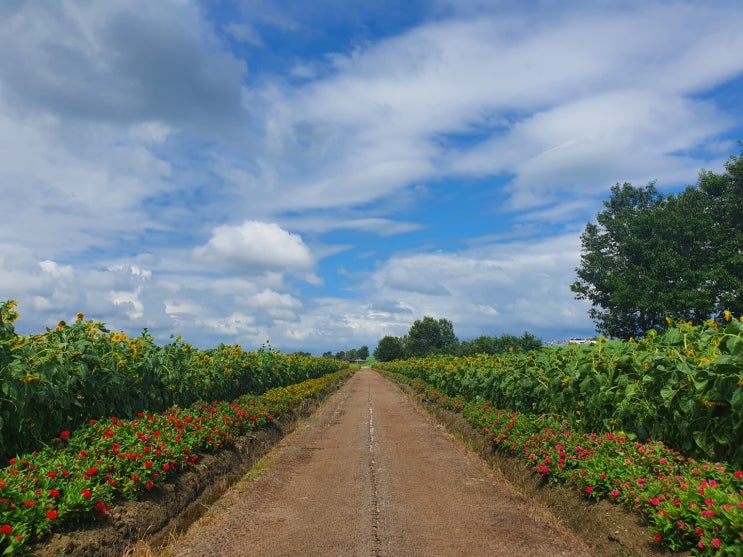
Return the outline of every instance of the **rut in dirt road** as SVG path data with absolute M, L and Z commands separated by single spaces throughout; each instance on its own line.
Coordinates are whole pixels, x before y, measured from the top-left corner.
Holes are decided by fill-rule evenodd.
M 348 556 L 371 557 L 442 556 L 590 556 L 587 546 L 560 527 L 549 515 L 488 470 L 481 461 L 448 434 L 391 383 L 370 369 L 362 369 L 307 422 L 285 438 L 267 458 L 266 471 L 255 479 L 241 481 L 174 545 L 173 556 Z

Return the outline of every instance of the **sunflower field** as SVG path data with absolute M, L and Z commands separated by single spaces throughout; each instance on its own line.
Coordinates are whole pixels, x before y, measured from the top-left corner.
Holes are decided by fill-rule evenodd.
M 522 354 L 480 355 L 467 357 L 435 356 L 375 364 L 378 368 L 420 379 L 449 395 L 473 401 L 489 401 L 495 408 L 527 414 L 557 416 L 567 419 L 575 430 L 585 432 L 616 432 L 634 439 L 657 439 L 687 455 L 717 461 L 726 461 L 737 467 L 743 466 L 743 322 L 726 311 L 724 323 L 710 321 L 697 325 L 685 321 L 669 322 L 664 332 L 651 331 L 641 340 L 601 342 L 592 346 L 558 346 Z
M 79 312 L 73 323 L 60 322 L 56 327 L 40 334 L 24 336 L 16 334 L 13 324 L 17 319 L 16 301 L 0 303 L 0 463 L 19 454 L 37 450 L 55 440 L 61 431 L 72 431 L 92 420 L 111 417 L 132 418 L 142 411 L 157 413 L 175 406 L 187 407 L 198 401 L 229 401 L 246 394 L 262 394 L 271 389 L 294 384 L 341 370 L 346 364 L 333 359 L 280 353 L 269 348 L 247 351 L 236 345 L 199 350 L 178 338 L 163 346 L 157 345 L 145 329 L 140 336 L 132 338 L 123 333 L 110 331 L 103 323 L 88 320 Z

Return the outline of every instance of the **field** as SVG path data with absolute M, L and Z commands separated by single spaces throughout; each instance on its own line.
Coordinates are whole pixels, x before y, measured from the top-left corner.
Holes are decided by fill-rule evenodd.
M 463 412 L 498 450 L 521 455 L 546 482 L 572 485 L 591 500 L 611 500 L 639 513 L 654 530 L 656 541 L 669 549 L 721 555 L 741 555 L 743 546 L 743 326 L 730 315 L 724 327 L 712 322 L 697 326 L 687 323 L 672 323 L 664 334 L 652 334 L 639 341 L 546 349 L 537 353 L 462 358 L 439 356 L 380 364 L 376 367 L 406 378 L 431 400 Z
M 61 323 L 53 330 L 29 337 L 15 335 L 12 324 L 17 316 L 11 302 L 0 305 L 0 370 L 2 374 L 2 397 L 0 401 L 0 451 L 8 465 L 0 470 L 0 550 L 4 554 L 22 553 L 27 545 L 63 523 L 105 518 L 115 503 L 158 490 L 171 476 L 195 463 L 201 454 L 213 453 L 229 445 L 246 432 L 264 427 L 276 418 L 291 412 L 302 400 L 317 395 L 344 378 L 343 363 L 330 359 L 282 354 L 266 348 L 249 353 L 234 345 L 201 352 L 179 340 L 160 348 L 146 333 L 135 339 L 108 330 L 103 324 L 85 320 L 81 314 L 73 325 Z
M 727 313 L 724 323 L 668 323 L 668 329 L 636 340 L 549 348 L 524 354 L 480 355 L 468 357 L 439 356 L 376 364 L 376 368 L 414 386 L 426 400 L 460 412 L 500 452 L 521 457 L 546 484 L 570 486 L 590 501 L 610 501 L 638 514 L 652 529 L 658 548 L 714 555 L 741 555 L 743 549 L 743 321 Z M 63 323 L 39 335 L 23 336 L 14 333 L 15 303 L 0 304 L 0 371 L 3 375 L 0 402 L 0 456 L 9 464 L 0 470 L 0 552 L 20 555 L 37 540 L 68 525 L 106 520 L 116 505 L 163 491 L 173 478 L 205 457 L 232 445 L 247 432 L 260 430 L 348 376 L 343 363 L 332 359 L 283 354 L 268 347 L 249 352 L 235 345 L 200 351 L 179 339 L 159 347 L 145 331 L 134 339 L 78 314 L 73 324 Z

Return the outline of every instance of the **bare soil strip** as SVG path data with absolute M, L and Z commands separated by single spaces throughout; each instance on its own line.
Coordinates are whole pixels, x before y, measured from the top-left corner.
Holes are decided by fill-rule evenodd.
M 587 556 L 591 554 L 585 544 L 559 525 L 551 515 L 505 482 L 386 379 L 368 369 L 362 369 L 309 420 L 283 439 L 268 457 L 263 475 L 239 482 L 171 547 L 173 556 L 365 556 L 381 557 L 482 555 L 496 556 Z

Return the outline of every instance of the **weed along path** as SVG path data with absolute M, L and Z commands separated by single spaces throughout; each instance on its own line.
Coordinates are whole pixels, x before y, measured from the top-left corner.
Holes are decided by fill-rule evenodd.
M 490 470 L 389 381 L 369 369 L 362 369 L 311 418 L 286 437 L 261 463 L 262 471 L 239 482 L 171 547 L 173 556 L 360 556 L 365 557 L 450 556 L 590 556 L 588 547 L 559 525 L 546 510 L 536 506 Z

